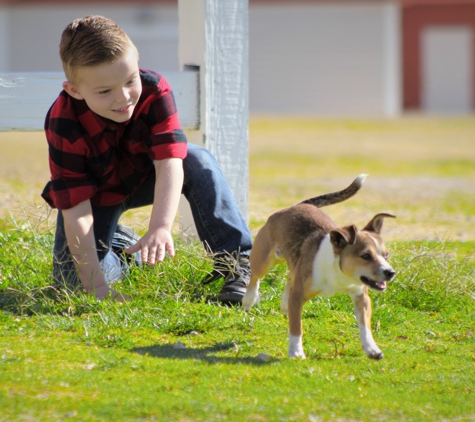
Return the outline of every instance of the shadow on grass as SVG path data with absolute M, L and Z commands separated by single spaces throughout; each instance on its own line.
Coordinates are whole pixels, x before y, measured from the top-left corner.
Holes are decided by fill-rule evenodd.
M 230 342 L 218 343 L 212 346 L 200 348 L 177 348 L 176 345 L 156 345 L 144 347 L 134 348 L 130 350 L 131 352 L 150 357 L 172 359 L 191 360 L 201 360 L 211 364 L 224 363 L 235 364 L 264 365 L 272 363 L 276 361 L 275 359 L 265 358 L 262 359 L 258 357 L 225 357 L 213 356 L 213 354 L 233 349 L 236 347 L 234 343 Z
M 61 303 L 59 299 L 59 292 L 57 288 L 51 285 L 32 289 L 28 287 L 21 291 L 21 288 L 8 288 L 4 290 L 0 290 L 0 310 L 7 311 L 16 315 L 51 314 L 56 314 L 61 311 Z M 63 308 L 67 309 L 69 305 L 63 304 Z

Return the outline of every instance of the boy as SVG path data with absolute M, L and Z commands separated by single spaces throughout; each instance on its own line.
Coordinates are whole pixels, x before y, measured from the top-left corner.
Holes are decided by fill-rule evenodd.
M 70 23 L 63 32 L 60 45 L 60 55 L 67 80 L 63 84 L 63 90 L 46 115 L 45 131 L 48 142 L 51 177 L 42 194 L 50 206 L 58 209 L 57 226 L 54 245 L 53 274 L 56 282 L 73 288 L 81 284 L 88 293 L 100 299 L 108 297 L 121 301 L 129 299 L 111 288 L 110 284 L 122 278 L 128 261 L 120 258 L 122 248 L 137 261 L 152 265 L 162 262 L 166 253 L 174 257 L 174 246 L 171 231 L 181 192 L 189 202 L 200 239 L 215 258 L 215 269 L 208 281 L 224 277 L 225 283 L 219 298 L 224 303 L 240 303 L 249 280 L 248 256 L 252 245 L 252 238 L 215 159 L 206 149 L 188 143 L 179 122 L 172 91 L 162 75 L 138 68 L 138 51 L 121 27 L 109 19 L 99 16 L 88 16 Z M 125 210 L 153 204 L 148 232 L 141 238 L 129 229 L 118 224 L 119 217 Z

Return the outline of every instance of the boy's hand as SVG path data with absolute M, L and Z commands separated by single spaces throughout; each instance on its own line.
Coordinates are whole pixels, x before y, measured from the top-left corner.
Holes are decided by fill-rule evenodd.
M 141 251 L 142 261 L 143 263 L 147 263 L 151 265 L 155 265 L 155 263 L 160 263 L 164 260 L 166 251 L 172 258 L 175 254 L 173 239 L 169 230 L 162 228 L 154 230 L 150 229 L 136 244 L 124 250 L 128 255 L 136 252 Z

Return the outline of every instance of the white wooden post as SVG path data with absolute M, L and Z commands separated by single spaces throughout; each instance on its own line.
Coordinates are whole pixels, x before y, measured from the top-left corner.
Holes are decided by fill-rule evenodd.
M 212 152 L 217 159 L 236 199 L 243 216 L 247 219 L 248 211 L 248 118 L 249 114 L 248 95 L 248 0 L 178 0 L 179 30 L 179 64 L 182 71 L 199 71 L 200 79 L 200 126 L 198 131 L 188 135 L 191 142 L 203 145 Z

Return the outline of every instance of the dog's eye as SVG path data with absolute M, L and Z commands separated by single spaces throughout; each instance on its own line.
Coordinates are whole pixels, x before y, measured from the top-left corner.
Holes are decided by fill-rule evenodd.
M 367 253 L 361 256 L 362 259 L 367 261 L 371 260 L 372 257 L 371 254 Z
M 386 252 L 385 259 L 389 259 L 390 255 L 389 251 L 387 254 Z

